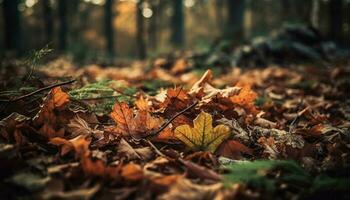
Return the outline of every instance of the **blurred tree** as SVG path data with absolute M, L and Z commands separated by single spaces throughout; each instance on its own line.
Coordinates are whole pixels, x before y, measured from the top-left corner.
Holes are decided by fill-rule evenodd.
M 104 8 L 105 8 L 105 31 L 106 45 L 106 49 L 108 53 L 108 56 L 112 57 L 114 54 L 114 39 L 113 18 L 113 6 L 114 0 L 106 0 Z
M 227 0 L 228 17 L 227 21 L 227 25 L 226 36 L 233 38 L 233 37 L 238 39 L 243 37 L 243 22 L 245 6 L 245 0 Z
M 158 35 L 159 20 L 160 16 L 160 11 L 162 3 L 162 1 L 156 0 L 152 0 L 151 2 L 150 0 L 150 5 L 153 12 L 153 15 L 151 16 L 150 23 L 148 28 L 149 42 L 149 46 L 154 49 L 158 48 L 157 47 L 157 41 L 159 40 Z
M 67 46 L 67 8 L 67 1 L 65 0 L 58 0 L 58 7 L 59 25 L 59 48 L 61 51 L 65 51 Z
M 146 57 L 146 46 L 144 38 L 144 23 L 143 10 L 143 6 L 144 0 L 138 0 L 136 6 L 136 31 L 137 49 L 137 54 L 139 59 L 145 59 Z
M 43 17 L 44 21 L 45 39 L 45 43 L 48 44 L 52 42 L 53 40 L 53 19 L 52 10 L 52 6 L 50 2 L 50 0 L 42 0 Z
M 320 25 L 319 22 L 319 18 L 320 4 L 319 0 L 312 0 L 312 7 L 311 14 L 310 19 L 311 17 L 311 23 L 312 27 L 317 28 L 315 29 L 319 29 Z
M 172 44 L 177 47 L 183 47 L 185 40 L 184 19 L 184 15 L 183 0 L 173 0 L 173 7 L 172 26 L 172 31 L 171 40 Z
M 223 12 L 224 4 L 224 0 L 217 0 L 215 1 L 216 21 L 218 26 L 222 33 L 224 26 L 224 10 Z
M 289 20 L 290 20 L 291 14 L 291 4 L 290 0 L 281 0 L 282 14 L 282 19 L 286 21 Z
M 329 13 L 330 19 L 329 34 L 330 38 L 339 43 L 342 41 L 342 35 L 343 15 L 343 1 L 341 0 L 330 0 L 329 7 Z
M 20 24 L 20 14 L 18 10 L 18 8 L 19 0 L 4 0 L 3 2 L 4 32 L 5 30 L 4 37 L 5 49 L 8 50 L 16 52 L 18 55 L 21 54 L 22 48 L 21 27 Z

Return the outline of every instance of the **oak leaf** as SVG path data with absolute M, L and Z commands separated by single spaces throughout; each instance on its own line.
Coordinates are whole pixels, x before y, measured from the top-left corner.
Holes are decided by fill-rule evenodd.
M 193 122 L 194 126 L 193 128 L 188 125 L 184 125 L 178 126 L 175 130 L 175 137 L 180 140 L 184 143 L 190 148 L 196 150 L 207 150 L 213 153 L 219 145 L 230 135 L 230 128 L 225 125 L 219 125 L 213 128 L 212 123 L 212 117 L 209 113 L 201 112 Z

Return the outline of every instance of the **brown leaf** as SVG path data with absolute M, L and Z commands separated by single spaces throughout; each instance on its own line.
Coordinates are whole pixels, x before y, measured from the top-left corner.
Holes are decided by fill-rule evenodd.
M 134 148 L 126 141 L 122 138 L 118 147 L 118 153 L 119 153 L 125 156 L 130 160 L 136 159 L 147 160 L 151 159 L 153 155 L 153 153 L 149 147 L 138 148 Z
M 187 171 L 187 176 L 192 177 L 194 177 L 202 179 L 207 179 L 215 181 L 219 181 L 222 179 L 220 175 L 214 171 L 205 167 L 199 165 L 192 162 L 181 159 L 178 160 L 186 167 Z
M 167 199 L 176 200 L 185 200 L 189 199 L 193 200 L 214 199 L 215 199 L 218 194 L 218 193 L 223 186 L 221 183 L 219 183 L 211 185 L 203 185 L 195 184 L 186 179 L 180 179 L 178 182 L 171 187 L 170 191 L 164 194 L 159 197 L 160 200 L 169 200 Z
M 141 137 L 145 136 L 146 134 L 155 129 L 159 128 L 162 123 L 162 119 L 160 118 L 156 118 L 151 116 L 149 112 L 145 111 L 140 111 L 135 114 L 134 116 L 133 112 L 126 103 L 121 103 L 117 102 L 114 106 L 112 111 L 110 115 L 113 120 L 117 123 L 117 125 L 114 130 L 115 132 L 124 136 Z
M 219 148 L 216 153 L 221 156 L 222 156 L 233 159 L 241 159 L 242 157 L 242 153 L 248 154 L 252 155 L 253 151 L 249 148 L 243 144 L 238 141 L 234 140 L 228 140 L 219 146 Z

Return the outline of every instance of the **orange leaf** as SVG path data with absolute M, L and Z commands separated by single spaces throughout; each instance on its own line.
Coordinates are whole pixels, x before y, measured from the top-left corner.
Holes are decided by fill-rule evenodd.
M 127 134 L 131 134 L 131 128 L 133 120 L 133 113 L 132 111 L 127 104 L 123 102 L 121 103 L 117 102 L 114 106 L 112 111 L 110 115 L 113 120 L 118 123 L 118 132 L 122 132 L 120 133 L 126 132 Z
M 117 126 L 114 130 L 116 133 L 121 134 L 125 136 L 134 136 L 139 137 L 144 136 L 141 134 L 146 134 L 155 129 L 159 127 L 162 123 L 162 119 L 153 117 L 151 115 L 149 112 L 140 110 L 140 111 L 136 113 L 136 116 L 134 116 L 133 112 L 126 103 L 121 103 L 117 102 L 114 106 L 112 111 L 110 115 L 112 119 L 116 122 L 117 122 Z
M 256 108 L 255 104 L 255 100 L 256 100 L 258 96 L 252 89 L 251 91 L 251 86 L 247 85 L 244 85 L 238 95 L 236 95 L 230 98 L 233 103 L 237 104 L 242 107 L 247 111 L 252 114 L 255 115 L 259 112 Z
M 142 111 L 149 111 L 150 109 L 149 104 L 148 106 L 148 102 L 142 95 L 140 98 L 135 101 L 135 104 L 138 109 Z
M 129 181 L 138 181 L 142 179 L 144 175 L 143 172 L 142 168 L 138 165 L 131 163 L 129 163 L 122 168 L 121 172 L 121 176 L 125 179 Z
M 61 87 L 56 87 L 52 89 L 53 100 L 54 104 L 56 107 L 60 107 L 64 105 L 69 102 L 69 95 L 66 93 L 62 91 Z

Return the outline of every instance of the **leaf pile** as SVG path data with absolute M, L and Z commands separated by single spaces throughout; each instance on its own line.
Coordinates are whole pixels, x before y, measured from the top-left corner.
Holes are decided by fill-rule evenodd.
M 247 69 L 229 68 L 215 75 L 209 69 L 200 76 L 192 70 L 193 66 L 184 57 L 164 67 L 158 59 L 147 72 L 138 63 L 125 68 L 103 68 L 92 66 L 78 70 L 67 67 L 67 73 L 76 72 L 76 83 L 54 87 L 52 82 L 46 80 L 44 86 L 30 85 L 33 95 L 20 96 L 20 91 L 15 92 L 18 96 L 0 100 L 1 115 L 5 115 L 0 122 L 0 195 L 5 199 L 214 199 L 274 199 L 308 199 L 330 197 L 345 199 L 350 197 L 349 189 L 350 137 L 349 67 L 321 68 L 301 66 L 290 68 L 270 67 L 263 69 Z M 53 80 L 54 69 L 48 65 L 40 72 L 47 75 L 47 80 Z

